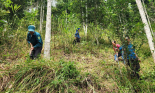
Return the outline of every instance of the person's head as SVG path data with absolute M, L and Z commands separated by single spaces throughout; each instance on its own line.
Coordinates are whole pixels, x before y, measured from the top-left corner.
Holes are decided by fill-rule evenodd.
M 115 46 L 116 46 L 116 41 L 112 41 L 112 45 Z
M 78 31 L 80 31 L 80 28 L 78 28 Z
M 130 40 L 129 36 L 126 36 L 125 39 L 129 44 Z
M 32 35 L 35 31 L 35 26 L 31 25 L 29 25 L 28 28 L 29 33 Z

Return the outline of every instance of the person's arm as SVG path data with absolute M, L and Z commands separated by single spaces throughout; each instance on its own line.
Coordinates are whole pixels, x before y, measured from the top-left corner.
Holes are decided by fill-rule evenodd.
M 115 48 L 116 52 L 119 52 L 119 48 Z
M 134 50 L 135 56 L 139 59 L 137 60 L 141 62 L 141 60 L 140 60 Z
M 34 48 L 32 44 L 33 43 L 30 43 L 31 47 L 31 50 L 35 49 Z
M 34 48 L 32 44 L 29 39 L 29 38 L 28 34 L 29 36 L 29 32 L 27 35 L 27 41 L 30 45 L 31 46 L 31 50 L 35 49 Z
M 116 51 L 119 52 L 120 45 L 118 44 L 116 44 L 116 48 L 117 46 Z
M 27 37 L 27 41 L 30 45 L 31 42 L 29 40 L 29 35 L 28 37 L 29 33 L 28 32 Z
M 33 45 L 34 48 L 42 46 L 42 40 L 40 35 L 37 35 L 36 39 L 37 37 L 37 43 L 34 47 Z
M 116 49 L 114 47 L 113 45 L 113 48 L 116 55 Z
M 77 37 L 77 31 L 75 34 L 75 40 Z

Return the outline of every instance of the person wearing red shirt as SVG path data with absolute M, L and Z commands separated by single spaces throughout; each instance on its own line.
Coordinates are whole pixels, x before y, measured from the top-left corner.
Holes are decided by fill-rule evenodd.
M 118 61 L 118 57 L 122 56 L 122 54 L 120 50 L 119 52 L 120 45 L 115 43 L 117 42 L 115 41 L 112 42 L 112 43 L 115 54 L 114 55 L 114 60 L 117 61 Z

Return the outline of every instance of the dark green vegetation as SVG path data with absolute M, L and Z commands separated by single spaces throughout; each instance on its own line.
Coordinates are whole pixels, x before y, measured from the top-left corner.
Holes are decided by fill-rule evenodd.
M 39 92 L 43 93 L 56 92 L 67 93 L 65 92 L 73 93 L 86 92 L 84 93 L 93 92 L 103 93 L 106 92 L 119 92 L 123 93 L 134 92 L 155 92 L 155 85 L 154 81 L 155 75 L 155 66 L 153 62 L 150 50 L 148 45 L 147 40 L 140 17 L 135 1 L 136 0 L 120 0 L 116 2 L 116 0 L 107 0 L 107 3 L 103 0 L 81 0 L 81 2 L 78 0 L 58 0 L 57 7 L 52 7 L 52 22 L 51 53 L 51 60 L 47 61 L 43 59 L 43 50 L 40 58 L 36 60 L 30 60 L 28 55 L 30 48 L 26 41 L 27 29 L 28 25 L 32 24 L 36 26 L 36 31 L 40 32 L 44 40 L 45 33 L 45 23 L 46 16 L 43 17 L 44 19 L 43 26 L 42 24 L 43 31 L 41 32 L 39 27 L 40 23 L 40 7 L 42 4 L 45 8 L 44 9 L 45 16 L 46 14 L 46 0 L 43 2 L 39 2 L 42 0 L 1 0 L 0 3 L 1 7 L 0 14 L 0 73 L 0 92 L 11 92 L 9 93 L 18 92 L 24 92 L 28 93 L 32 92 L 36 93 Z M 124 42 L 123 36 L 128 35 L 131 37 L 131 41 L 135 47 L 137 53 L 141 60 L 140 64 L 141 68 L 139 73 L 142 80 L 131 79 L 130 74 L 127 70 L 128 66 L 127 68 L 120 60 L 118 65 L 118 63 L 114 62 L 113 51 L 111 43 L 111 40 L 116 40 L 121 46 Z M 154 32 L 155 19 L 154 15 L 155 3 L 153 0 L 144 0 L 145 4 L 152 26 L 153 32 Z M 80 35 L 82 36 L 81 43 L 74 46 L 72 44 L 74 37 L 75 31 L 79 26 L 81 29 Z M 27 8 L 31 6 L 36 7 L 38 4 L 38 10 L 33 10 L 29 13 Z M 88 29 L 87 36 L 85 36 L 83 25 L 88 24 Z M 87 10 L 85 9 L 87 4 Z

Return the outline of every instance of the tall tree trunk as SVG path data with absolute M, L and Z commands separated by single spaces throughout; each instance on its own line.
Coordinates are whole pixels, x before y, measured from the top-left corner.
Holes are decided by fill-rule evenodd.
M 66 25 L 67 25 L 67 8 L 66 10 Z M 66 27 L 67 27 L 67 26 L 66 26 Z
M 148 14 L 147 13 L 145 5 L 144 0 L 142 0 L 142 4 L 144 7 L 144 11 L 146 15 L 147 21 L 148 19 L 148 24 L 150 28 L 152 35 L 153 37 L 154 35 L 151 25 Z
M 47 0 L 47 11 L 46 24 L 46 31 L 45 38 L 44 51 L 44 58 L 49 59 L 50 59 L 50 47 L 51 33 L 51 0 Z
M 37 11 L 39 7 L 39 1 L 37 1 Z
M 155 56 L 154 47 L 154 43 L 152 42 L 153 40 L 151 32 L 148 24 L 144 10 L 143 6 L 142 5 L 141 0 L 136 0 L 137 6 L 139 10 L 141 17 L 142 21 L 144 24 L 144 29 L 147 36 L 148 41 L 149 45 L 153 58 L 153 59 L 155 63 Z
M 68 0 L 67 1 L 67 6 L 65 12 L 66 10 L 66 25 L 67 25 L 67 14 L 68 4 Z M 67 27 L 67 26 L 66 26 L 66 27 Z
M 42 34 L 42 19 L 43 15 L 42 17 L 43 7 L 41 2 L 40 11 L 40 31 Z M 42 3 L 42 0 L 41 1 Z
M 88 13 L 87 6 L 87 0 L 86 2 L 86 20 L 85 33 L 86 37 L 87 35 L 87 24 L 88 18 L 88 14 L 87 11 Z
M 43 7 L 42 11 L 43 9 L 42 14 L 42 23 L 43 25 L 44 17 L 44 5 L 41 7 Z
M 43 26 L 44 14 L 44 4 L 42 4 L 42 0 L 41 1 L 41 5 L 40 8 L 41 6 L 40 11 L 40 32 L 42 33 Z
M 83 6 L 82 9 L 82 19 L 84 31 L 84 34 L 86 32 L 85 29 L 85 22 L 84 17 Z M 83 0 L 81 0 L 81 4 L 82 2 L 81 7 L 83 4 Z M 85 35 L 86 37 L 86 34 Z

